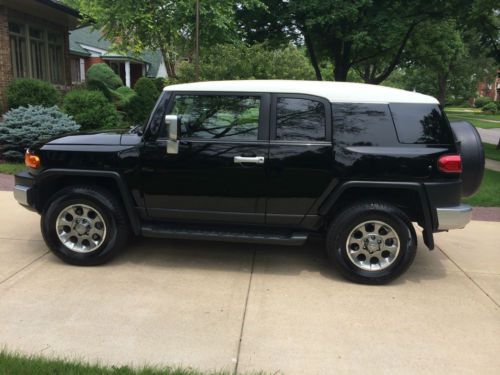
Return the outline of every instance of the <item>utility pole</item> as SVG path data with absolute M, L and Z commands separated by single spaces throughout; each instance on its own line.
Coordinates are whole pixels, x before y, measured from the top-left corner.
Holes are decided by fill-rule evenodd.
M 196 8 L 195 12 L 196 16 L 195 27 L 195 77 L 196 81 L 199 81 L 200 77 L 200 63 L 199 46 L 199 42 L 200 20 L 199 18 L 200 14 L 200 5 L 199 1 L 201 0 L 196 0 Z

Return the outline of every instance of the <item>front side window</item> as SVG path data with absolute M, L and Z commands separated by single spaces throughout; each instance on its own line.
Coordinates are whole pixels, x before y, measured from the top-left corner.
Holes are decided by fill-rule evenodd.
M 325 108 L 324 103 L 314 100 L 299 98 L 291 98 L 281 97 L 277 99 L 276 110 L 276 140 L 299 141 L 326 141 L 326 121 Z
M 258 136 L 260 101 L 260 97 L 250 96 L 216 95 L 177 95 L 174 100 L 174 105 L 170 113 L 177 115 L 179 119 L 181 128 L 181 138 L 239 140 L 257 140 Z

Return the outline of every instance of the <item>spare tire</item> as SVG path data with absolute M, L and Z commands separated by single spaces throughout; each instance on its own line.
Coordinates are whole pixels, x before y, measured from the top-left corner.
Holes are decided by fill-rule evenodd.
M 451 122 L 451 126 L 456 139 L 459 144 L 458 147 L 462 162 L 462 178 L 463 182 L 462 187 L 462 196 L 467 197 L 473 195 L 478 189 L 481 183 L 484 174 L 485 158 L 480 136 L 476 128 L 470 123 L 466 121 L 458 121 L 456 122 Z

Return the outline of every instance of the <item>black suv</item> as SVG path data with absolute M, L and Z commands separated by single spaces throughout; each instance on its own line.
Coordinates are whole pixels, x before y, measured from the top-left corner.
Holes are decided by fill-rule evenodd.
M 54 254 L 70 264 L 95 265 L 106 262 L 120 250 L 131 234 L 154 237 L 301 245 L 313 234 L 325 235 L 328 257 L 344 276 L 357 282 L 376 284 L 388 282 L 404 272 L 415 258 L 417 240 L 413 221 L 423 228 L 423 239 L 429 249 L 433 248 L 433 232 L 463 227 L 470 221 L 471 207 L 461 204 L 461 197 L 473 194 L 480 184 L 484 168 L 484 156 L 477 130 L 468 123 L 450 124 L 435 98 L 386 87 L 349 83 L 294 81 L 222 81 L 166 86 L 145 126 L 126 131 L 68 135 L 31 147 L 26 154 L 27 172 L 16 175 L 15 196 L 20 203 L 40 213 L 43 237 Z

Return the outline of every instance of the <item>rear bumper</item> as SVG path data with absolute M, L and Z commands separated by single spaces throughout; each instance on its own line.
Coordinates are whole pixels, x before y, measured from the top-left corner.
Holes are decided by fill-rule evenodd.
M 438 223 L 438 230 L 460 229 L 463 228 L 470 222 L 472 213 L 472 207 L 468 205 L 464 204 L 460 204 L 460 205 L 452 207 L 436 208 Z

